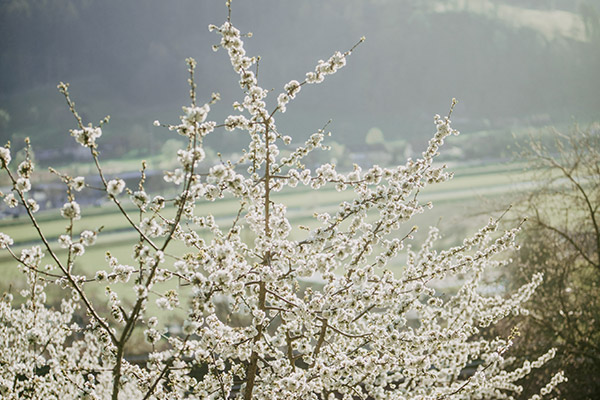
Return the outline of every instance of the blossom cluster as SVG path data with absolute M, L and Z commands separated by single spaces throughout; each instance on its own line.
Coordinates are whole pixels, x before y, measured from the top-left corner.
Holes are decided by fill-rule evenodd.
M 87 126 L 80 129 L 75 129 L 71 130 L 71 136 L 73 136 L 78 143 L 85 147 L 94 147 L 96 144 L 96 140 L 102 135 L 102 131 L 100 127 Z
M 11 157 L 10 149 L 6 147 L 0 147 L 0 159 L 2 168 L 7 168 L 7 167 L 10 162 L 12 158 Z
M 420 158 L 395 167 L 377 166 L 341 171 L 329 162 L 311 170 L 301 163 L 311 152 L 327 148 L 323 129 L 314 134 L 302 145 L 291 149 L 292 138 L 279 132 L 274 119 L 297 97 L 304 83 L 318 83 L 344 66 L 353 49 L 320 62 L 304 81 L 290 80 L 272 111 L 267 108 L 268 91 L 260 87 L 251 69 L 257 58 L 246 56 L 241 33 L 228 19 L 222 26 L 209 26 L 221 36 L 219 47 L 226 50 L 243 92 L 243 99 L 233 107 L 240 114 L 228 116 L 221 125 L 208 120 L 212 100 L 198 107 L 193 79 L 196 62 L 188 58 L 192 101 L 177 124 L 164 126 L 189 140 L 174 156 L 180 164 L 163 177 L 181 190 L 173 200 L 151 195 L 144 188 L 144 172 L 138 188 L 128 188 L 124 179 L 106 179 L 95 148 L 101 127 L 84 127 L 63 83 L 60 87 L 80 127 L 71 131 L 78 143 L 90 148 L 107 196 L 139 238 L 132 249 L 134 265 L 126 265 L 107 252 L 107 268 L 88 275 L 74 263 L 101 235 L 100 229 L 77 231 L 82 212 L 73 191 L 86 189 L 84 179 L 66 177 L 69 197 L 60 214 L 68 220 L 66 230 L 57 240 L 67 255 L 58 254 L 42 234 L 42 245 L 23 250 L 21 256 L 12 253 L 13 239 L 0 232 L 0 248 L 8 250 L 20 264 L 29 284 L 20 307 L 7 294 L 0 304 L 0 344 L 15 351 L 0 353 L 0 393 L 5 398 L 33 397 L 165 399 L 228 398 L 261 399 L 417 399 L 512 398 L 520 393 L 519 379 L 554 356 L 552 349 L 532 363 L 514 367 L 506 356 L 514 338 L 483 338 L 480 330 L 511 314 L 527 314 L 525 304 L 543 278 L 538 275 L 511 296 L 487 296 L 479 288 L 485 270 L 503 268 L 520 227 L 501 232 L 494 219 L 456 247 L 437 250 L 438 229 L 431 229 L 428 238 L 418 251 L 409 244 L 416 229 L 409 221 L 432 205 L 422 204 L 417 194 L 428 185 L 452 178 L 446 168 L 433 163 L 447 136 L 459 133 L 451 127 L 450 117 L 435 117 L 435 134 Z M 286 204 L 272 196 L 299 186 L 311 191 L 330 186 L 349 195 L 333 211 L 316 213 L 310 227 L 294 227 Z M 225 160 L 206 166 L 202 139 L 219 128 L 248 135 L 248 145 L 238 160 Z M 0 148 L 0 160 L 13 184 L 13 194 L 5 195 L 5 202 L 25 207 L 35 227 L 39 227 L 28 194 L 33 163 L 19 167 L 15 176 L 9 169 L 10 149 Z M 225 198 L 238 200 L 239 208 L 231 223 L 223 224 L 212 215 L 197 215 L 195 205 Z M 126 351 L 135 334 L 144 338 L 149 349 L 144 366 L 128 361 Z M 57 311 L 46 304 L 45 288 L 53 282 L 69 293 Z M 458 274 L 463 281 L 454 295 L 437 291 L 435 282 Z M 177 330 L 165 327 L 165 314 L 155 314 L 149 304 L 184 315 Z M 106 298 L 97 304 L 84 288 L 102 284 Z M 548 395 L 564 378 L 558 373 L 539 394 Z M 404 253 L 407 264 L 395 275 L 389 267 Z M 136 206 L 137 222 L 124 206 L 127 201 Z M 121 287 L 125 284 L 134 295 L 125 300 Z M 74 318 L 77 309 L 85 312 L 85 318 Z M 42 265 L 47 253 L 51 264 Z

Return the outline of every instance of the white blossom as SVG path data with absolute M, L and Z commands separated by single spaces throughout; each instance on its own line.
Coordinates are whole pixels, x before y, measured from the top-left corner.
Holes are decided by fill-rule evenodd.
M 230 115 L 224 120 L 225 129 L 229 131 L 233 131 L 235 129 L 241 129 L 246 130 L 250 128 L 250 122 L 242 115 Z
M 297 93 L 301 90 L 301 86 L 299 82 L 295 80 L 292 80 L 284 86 L 284 88 L 291 99 L 294 99 Z
M 4 199 L 5 205 L 6 203 L 8 207 L 13 208 L 17 206 L 18 204 L 18 202 L 16 198 L 13 193 L 10 193 L 6 195 Z
M 144 211 L 150 200 L 149 197 L 145 191 L 141 190 L 137 191 L 136 191 L 131 195 L 131 199 L 134 204 L 141 209 Z
M 85 230 L 81 232 L 80 237 L 80 241 L 83 245 L 87 246 L 91 246 L 95 244 L 97 237 L 97 236 L 96 232 L 88 230 Z
M 34 213 L 38 212 L 40 207 L 39 206 L 37 202 L 34 199 L 30 198 L 26 200 L 27 205 L 31 212 Z
M 78 143 L 85 147 L 94 147 L 96 144 L 96 140 L 102 135 L 102 131 L 100 127 L 87 126 L 82 129 L 72 129 L 70 132 L 75 139 Z
M 74 255 L 79 256 L 83 255 L 85 252 L 85 247 L 80 243 L 75 243 L 71 246 Z
M 78 203 L 74 201 L 70 201 L 70 202 L 65 203 L 61 209 L 61 215 L 65 218 L 70 219 L 77 220 L 81 218 L 81 212 L 80 207 Z
M 61 248 L 68 248 L 72 245 L 72 241 L 71 236 L 66 234 L 63 234 L 58 237 L 58 242 Z
M 188 125 L 193 125 L 197 123 L 201 123 L 204 122 L 210 110 L 210 105 L 206 104 L 201 107 L 196 106 L 190 107 L 183 107 L 184 112 L 185 114 L 182 118 L 182 122 Z
M 125 182 L 121 179 L 112 179 L 114 180 L 110 180 L 107 184 L 107 193 L 111 196 L 115 197 L 121 193 L 124 190 L 125 186 Z
M 106 280 L 108 275 L 106 271 L 102 270 L 98 270 L 95 275 L 95 279 L 99 282 Z
M 163 209 L 165 206 L 165 199 L 163 196 L 157 195 L 152 199 L 151 204 L 152 208 L 157 211 Z
M 0 147 L 0 160 L 1 164 L 0 167 L 5 168 L 7 167 L 11 160 L 11 156 L 10 149 L 5 147 Z
M 30 178 L 32 174 L 34 169 L 34 165 L 31 160 L 28 159 L 22 162 L 21 162 L 17 168 L 17 172 L 20 177 L 23 178 L 28 179 Z
M 279 110 L 283 113 L 286 111 L 286 104 L 290 101 L 290 97 L 289 95 L 285 93 L 281 93 L 277 98 Z
M 80 176 L 73 179 L 73 185 L 72 185 L 74 190 L 79 192 L 80 191 L 85 187 L 85 178 Z
M 12 238 L 4 233 L 0 232 L 0 249 L 3 249 L 9 246 L 12 246 L 13 244 L 14 243 Z
M 17 179 L 15 186 L 15 188 L 19 191 L 24 193 L 29 191 L 31 188 L 31 183 L 29 179 L 21 177 Z

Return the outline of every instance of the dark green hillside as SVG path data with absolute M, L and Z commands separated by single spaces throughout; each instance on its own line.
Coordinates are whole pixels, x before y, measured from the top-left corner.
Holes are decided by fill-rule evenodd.
M 552 2 L 491 2 L 484 0 L 469 3 L 425 1 L 349 1 L 345 0 L 289 2 L 258 1 L 238 3 L 233 16 L 240 28 L 253 26 L 254 37 L 246 40 L 248 53 L 261 55 L 259 77 L 266 76 L 263 87 L 279 89 L 290 79 L 301 79 L 318 59 L 328 57 L 334 50 L 347 48 L 364 34 L 368 39 L 353 55 L 342 78 L 334 75 L 325 85 L 300 95 L 289 118 L 280 118 L 280 129 L 306 136 L 332 118 L 330 128 L 342 143 L 363 143 L 367 130 L 378 126 L 389 140 L 405 138 L 417 145 L 427 138 L 432 114 L 445 112 L 452 96 L 461 100 L 455 112 L 457 127 L 464 131 L 530 125 L 563 123 L 573 118 L 583 122 L 593 118 L 600 106 L 598 71 L 600 67 L 599 11 L 592 3 Z M 74 125 L 54 85 L 67 80 L 86 120 L 97 121 L 108 113 L 113 117 L 102 138 L 106 157 L 121 157 L 133 145 L 139 152 L 156 152 L 169 136 L 150 125 L 154 119 L 175 121 L 180 106 L 188 101 L 183 60 L 189 55 L 199 58 L 199 93 L 221 92 L 223 101 L 214 107 L 214 119 L 231 112 L 230 104 L 240 98 L 230 70 L 220 67 L 224 53 L 205 53 L 218 39 L 206 31 L 208 23 L 221 23 L 225 17 L 221 1 L 145 1 L 89 0 L 82 2 L 63 0 L 44 1 L 12 0 L 0 4 L 0 108 L 9 116 L 0 120 L 0 139 L 16 141 L 30 135 L 35 147 L 62 148 L 69 143 L 66 132 Z M 213 135 L 208 144 L 221 149 L 242 137 Z

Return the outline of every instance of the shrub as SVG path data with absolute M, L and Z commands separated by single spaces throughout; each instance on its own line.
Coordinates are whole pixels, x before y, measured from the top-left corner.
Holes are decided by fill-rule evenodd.
M 515 264 L 507 269 L 509 286 L 518 287 L 533 273 L 544 273 L 544 283 L 537 289 L 535 298 L 530 305 L 531 317 L 509 322 L 521 325 L 522 337 L 512 354 L 523 360 L 541 349 L 552 347 L 557 349 L 557 358 L 521 382 L 525 392 L 532 392 L 556 364 L 560 365 L 570 382 L 560 386 L 560 395 L 570 399 L 596 399 L 600 393 L 600 383 L 597 378 L 600 373 L 600 305 L 598 298 L 600 283 L 600 234 L 598 220 L 600 205 L 600 140 L 597 123 L 586 130 L 576 126 L 568 133 L 554 132 L 554 141 L 533 138 L 522 156 L 530 161 L 530 170 L 537 171 L 534 181 L 538 183 L 519 201 L 519 213 L 530 215 L 525 229 L 522 248 L 517 255 Z

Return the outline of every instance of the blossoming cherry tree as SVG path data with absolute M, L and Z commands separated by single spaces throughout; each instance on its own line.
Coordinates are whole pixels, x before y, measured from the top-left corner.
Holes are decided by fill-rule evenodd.
M 232 25 L 230 17 L 220 26 L 208 27 L 222 38 L 215 48 L 227 51 L 244 98 L 233 104 L 234 113 L 220 123 L 209 119 L 211 106 L 220 98 L 215 93 L 206 104 L 198 103 L 194 74 L 196 61 L 187 59 L 191 100 L 177 124 L 154 123 L 185 137 L 186 146 L 177 151 L 178 168 L 165 172 L 165 180 L 178 187 L 178 195 L 171 199 L 146 193 L 144 167 L 138 188 L 128 188 L 124 179 L 108 177 L 102 167 L 98 146 L 107 117 L 97 126 L 85 125 L 69 95 L 68 84 L 59 85 L 78 126 L 70 132 L 78 143 L 89 150 L 106 195 L 139 238 L 134 245 L 132 265 L 108 253 L 105 268 L 91 275 L 76 262 L 103 232 L 77 227 L 83 212 L 75 199 L 80 190 L 92 190 L 83 178 L 57 173 L 66 185 L 68 199 L 60 211 L 68 226 L 57 242 L 65 251 L 59 254 L 36 220 L 37 204 L 30 194 L 34 165 L 28 151 L 26 159 L 12 171 L 10 146 L 0 148 L 0 164 L 12 183 L 12 192 L 3 197 L 10 207 L 23 207 L 39 235 L 41 243 L 16 254 L 10 236 L 0 232 L 0 246 L 14 258 L 28 281 L 22 305 L 15 304 L 12 294 L 5 294 L 0 304 L 0 392 L 3 398 L 168 399 L 419 399 L 512 398 L 521 391 L 516 381 L 554 356 L 553 349 L 533 362 L 514 367 L 505 356 L 515 336 L 486 340 L 479 330 L 509 315 L 525 312 L 523 305 L 542 280 L 539 274 L 510 297 L 486 297 L 477 288 L 485 268 L 501 268 L 507 261 L 500 254 L 513 248 L 517 228 L 497 233 L 498 222 L 494 219 L 458 246 L 439 251 L 433 246 L 440 233 L 434 228 L 418 252 L 407 245 L 416 228 L 407 223 L 425 209 L 417 194 L 428 184 L 446 181 L 452 175 L 433 161 L 445 139 L 455 133 L 448 117 L 435 116 L 435 133 L 421 157 L 392 168 L 376 166 L 363 170 L 358 166 L 344 173 L 328 162 L 311 171 L 302 164 L 305 156 L 318 149 L 327 150 L 324 129 L 315 132 L 298 148 L 276 125 L 276 118 L 287 110 L 302 89 L 340 70 L 356 46 L 320 61 L 303 79 L 287 83 L 270 109 L 266 102 L 270 92 L 261 87 L 253 69 L 258 59 L 246 55 L 240 31 Z M 303 187 L 316 191 L 331 186 L 349 196 L 331 212 L 316 213 L 312 227 L 292 226 L 285 203 L 277 202 L 277 193 Z M 204 168 L 204 137 L 224 130 L 244 132 L 250 141 L 239 157 Z M 221 224 L 211 215 L 197 215 L 196 204 L 226 199 L 239 205 L 230 224 Z M 161 314 L 151 314 L 150 301 L 167 310 L 182 309 L 185 314 L 179 335 L 161 329 Z M 153 348 L 143 365 L 128 360 L 125 348 L 138 331 Z M 453 296 L 442 296 L 431 284 L 450 275 L 461 275 L 463 284 Z M 56 284 L 65 290 L 59 309 L 47 307 L 45 287 Z M 106 300 L 92 299 L 86 287 L 105 285 Z M 407 265 L 395 275 L 388 267 L 402 251 Z M 177 290 L 160 290 L 176 279 L 189 295 L 181 299 Z M 125 301 L 116 285 L 128 285 L 134 301 Z M 548 393 L 564 378 L 559 372 L 541 392 Z M 174 242 L 184 243 L 186 252 L 172 251 Z M 318 278 L 320 283 L 306 286 L 307 278 Z M 73 318 L 79 308 L 86 318 Z M 138 212 L 127 212 L 129 201 Z M 229 318 L 233 315 L 241 316 L 238 323 Z

